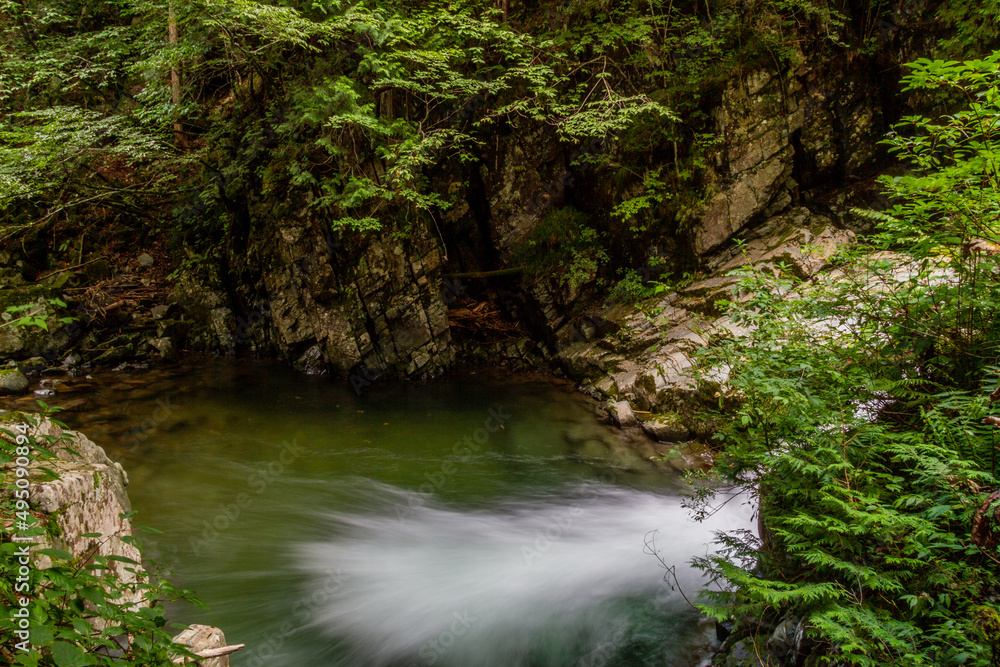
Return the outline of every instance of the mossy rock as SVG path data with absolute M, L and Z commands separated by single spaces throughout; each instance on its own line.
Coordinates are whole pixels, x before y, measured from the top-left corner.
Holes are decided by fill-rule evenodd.
M 4 369 L 0 371 L 0 394 L 23 394 L 28 390 L 29 382 L 23 373 L 16 369 Z
M 44 357 L 39 356 L 35 356 L 18 363 L 18 369 L 27 376 L 30 375 L 37 375 L 47 368 L 48 362 Z
M 25 413 L 21 411 L 8 411 L 0 413 L 0 429 L 12 424 L 36 423 L 38 417 L 35 414 Z
M 684 423 L 682 416 L 675 412 L 667 412 L 658 414 L 640 416 L 640 424 L 645 432 L 656 440 L 662 442 L 681 442 L 687 440 L 690 436 L 690 431 Z

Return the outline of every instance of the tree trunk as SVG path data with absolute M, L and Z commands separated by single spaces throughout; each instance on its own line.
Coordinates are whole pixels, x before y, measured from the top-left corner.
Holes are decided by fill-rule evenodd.
M 168 43 L 172 50 L 177 46 L 179 39 L 177 22 L 173 3 L 168 3 Z M 181 91 L 180 76 L 176 67 L 172 67 L 170 73 L 172 104 L 178 109 L 181 101 Z M 181 123 L 177 120 L 174 124 L 174 131 L 175 139 L 180 147 L 186 147 L 187 144 Z

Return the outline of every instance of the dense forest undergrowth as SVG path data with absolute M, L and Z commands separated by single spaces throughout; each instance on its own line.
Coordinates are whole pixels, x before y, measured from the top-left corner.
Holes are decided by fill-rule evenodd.
M 716 577 L 708 612 L 733 630 L 727 645 L 772 664 L 998 665 L 1000 517 L 992 402 L 997 395 L 998 87 L 996 3 L 758 0 L 519 2 L 192 2 L 4 0 L 0 5 L 0 301 L 10 315 L 2 336 L 5 356 L 108 365 L 173 358 L 176 347 L 281 357 L 298 368 L 364 378 L 433 376 L 463 357 L 497 362 L 504 341 L 527 340 L 545 364 L 566 340 L 564 328 L 611 302 L 630 306 L 702 278 L 709 260 L 776 216 L 804 208 L 860 235 L 859 243 L 831 258 L 829 271 L 805 281 L 779 262 L 743 268 L 729 302 L 709 304 L 747 332 L 702 351 L 698 364 L 727 370 L 718 392 L 718 465 L 708 476 L 745 487 L 759 503 L 760 532 L 723 537 L 728 552 L 701 565 Z M 43 645 L 31 664 L 60 664 Z

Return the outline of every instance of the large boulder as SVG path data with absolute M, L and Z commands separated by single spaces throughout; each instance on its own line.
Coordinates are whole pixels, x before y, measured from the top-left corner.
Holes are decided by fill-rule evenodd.
M 10 430 L 21 424 L 28 425 L 27 433 L 46 446 L 57 458 L 53 461 L 33 461 L 29 468 L 32 505 L 56 524 L 55 534 L 43 546 L 63 549 L 76 558 L 86 555 L 125 558 L 140 563 L 141 555 L 135 546 L 122 540 L 123 536 L 131 535 L 132 527 L 128 519 L 121 516 L 131 510 L 125 487 L 127 483 L 122 467 L 108 458 L 103 449 L 80 433 L 64 430 L 47 418 L 15 412 L 0 415 L 0 428 Z M 118 579 L 127 584 L 137 582 L 141 576 L 141 567 L 112 559 L 107 565 Z M 121 600 L 122 604 L 141 606 L 146 604 L 141 591 L 137 590 Z M 41 555 L 35 566 L 45 569 L 51 565 L 51 558 Z M 14 466 L 13 462 L 3 466 L 4 472 Z M 52 480 L 49 469 L 59 477 Z M 85 537 L 95 534 L 100 537 Z

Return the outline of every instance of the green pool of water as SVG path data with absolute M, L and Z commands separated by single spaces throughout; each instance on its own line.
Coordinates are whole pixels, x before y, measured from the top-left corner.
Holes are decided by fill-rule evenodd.
M 649 551 L 650 540 L 667 563 L 680 565 L 679 582 L 691 595 L 702 583 L 684 562 L 707 551 L 713 529 L 744 524 L 743 512 L 720 513 L 712 526 L 693 523 L 680 502 L 681 480 L 622 446 L 618 432 L 597 422 L 593 406 L 566 385 L 542 377 L 460 374 L 426 383 L 378 384 L 356 393 L 348 382 L 296 374 L 276 364 L 207 360 L 181 370 L 91 379 L 81 389 L 68 382 L 50 402 L 69 406 L 63 421 L 86 432 L 127 469 L 136 522 L 164 532 L 146 539 L 146 556 L 173 570 L 175 583 L 195 589 L 209 609 L 177 604 L 168 609 L 176 621 L 222 627 L 229 643 L 245 643 L 248 648 L 231 658 L 232 666 L 396 665 L 697 665 L 705 656 L 714 630 L 663 581 L 664 569 Z

